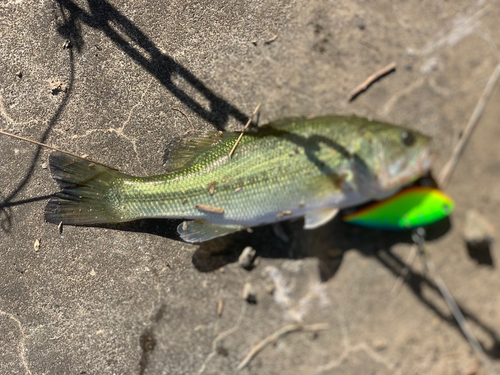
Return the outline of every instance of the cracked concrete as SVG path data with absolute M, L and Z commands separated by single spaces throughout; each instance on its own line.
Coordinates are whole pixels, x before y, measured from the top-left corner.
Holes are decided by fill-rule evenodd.
M 20 334 L 17 338 L 13 338 L 18 340 L 18 345 L 13 347 L 17 348 L 17 353 L 14 355 L 7 350 L 7 343 L 13 339 L 4 340 L 6 341 L 2 347 L 4 348 L 1 361 L 3 364 L 4 370 L 7 374 L 7 372 L 14 373 L 19 372 L 18 364 L 19 360 L 24 368 L 26 374 L 31 374 L 28 364 L 25 357 L 25 341 L 27 336 L 21 323 L 15 316 L 9 313 L 0 310 L 0 315 L 11 320 L 16 323 Z M 15 331 L 11 331 L 12 336 L 16 336 L 14 332 Z M 5 322 L 3 325 L 8 326 Z
M 179 242 L 175 220 L 145 220 L 116 226 L 59 228 L 43 221 L 44 202 L 58 189 L 45 165 L 50 151 L 0 135 L 0 374 L 233 374 L 243 357 L 267 335 L 292 322 L 329 324 L 330 329 L 318 333 L 298 332 L 283 337 L 257 354 L 241 374 L 461 374 L 474 366 L 475 359 L 433 284 L 417 261 L 397 298 L 389 295 L 409 249 L 409 235 L 357 229 L 337 220 L 313 231 L 303 231 L 300 221 L 283 225 L 288 244 L 277 238 L 269 226 L 197 246 Z M 0 3 L 0 128 L 139 175 L 162 173 L 165 148 L 174 138 L 190 131 L 241 129 L 258 102 L 262 103 L 260 124 L 286 116 L 354 113 L 410 126 L 432 136 L 437 152 L 435 172 L 446 162 L 498 60 L 500 40 L 498 1 L 421 2 L 297 0 L 281 3 L 266 0 L 242 2 L 160 1 L 14 0 Z M 466 211 L 473 207 L 498 227 L 500 212 L 500 134 L 498 127 L 500 90 L 497 86 L 447 190 L 458 206 L 450 222 L 429 230 L 430 248 L 437 267 L 495 366 L 500 369 L 499 274 L 496 267 L 498 246 L 492 245 L 492 265 L 479 264 L 469 257 L 461 233 Z M 350 91 L 368 76 L 394 60 L 398 70 L 378 82 L 351 103 L 347 100 Z M 238 267 L 238 254 L 248 245 L 256 249 L 259 262 L 251 272 Z M 257 303 L 249 304 L 240 297 L 245 283 L 251 283 Z M 66 86 L 53 93 L 48 82 L 58 81 Z M 222 315 L 218 316 L 218 300 L 224 301 Z M 35 240 L 41 241 L 37 252 L 32 248 Z M 477 374 L 489 373 L 480 367 Z

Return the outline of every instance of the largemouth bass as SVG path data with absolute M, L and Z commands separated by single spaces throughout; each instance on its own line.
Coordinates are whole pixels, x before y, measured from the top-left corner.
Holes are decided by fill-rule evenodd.
M 239 134 L 232 132 L 215 132 L 181 139 L 171 154 L 168 173 L 149 177 L 134 177 L 95 163 L 58 152 L 52 153 L 49 158 L 51 173 L 63 190 L 49 200 L 44 214 L 48 222 L 78 225 L 124 222 L 144 218 L 175 218 L 188 219 L 177 227 L 180 235 L 186 242 L 201 242 L 246 228 L 273 223 L 298 217 L 305 217 L 305 229 L 315 228 L 328 222 L 340 209 L 389 196 L 427 171 L 430 166 L 429 138 L 409 129 L 356 117 L 329 116 L 316 118 L 291 118 L 275 122 L 244 134 L 233 155 L 228 156 Z

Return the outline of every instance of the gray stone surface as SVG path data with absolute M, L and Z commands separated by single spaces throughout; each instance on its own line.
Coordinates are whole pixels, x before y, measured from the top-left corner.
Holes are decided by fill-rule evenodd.
M 389 294 L 410 248 L 408 235 L 355 229 L 336 221 L 314 231 L 302 231 L 300 222 L 283 226 L 292 241 L 286 245 L 268 227 L 200 246 L 180 242 L 175 233 L 176 221 L 154 220 L 109 227 L 63 227 L 62 233 L 42 218 L 47 197 L 58 189 L 45 165 L 50 151 L 0 135 L 0 345 L 0 374 L 233 374 L 242 358 L 263 338 L 291 322 L 331 324 L 327 332 L 293 332 L 260 352 L 241 374 L 461 374 L 474 367 L 475 357 L 418 261 L 397 298 Z M 0 128 L 112 165 L 130 174 L 148 175 L 163 172 L 163 156 L 169 141 L 191 129 L 240 129 L 259 101 L 262 105 L 260 123 L 293 115 L 355 114 L 407 125 L 431 135 L 438 151 L 434 171 L 441 170 L 498 60 L 500 6 L 494 1 L 286 1 L 187 1 L 3 0 L 0 4 Z M 499 87 L 497 87 L 446 192 L 458 203 L 448 231 L 438 227 L 429 246 L 435 263 L 495 365 L 500 368 L 499 272 L 494 266 L 479 264 L 470 258 L 461 235 L 466 209 L 475 208 L 496 226 L 500 214 Z M 398 70 L 381 80 L 351 103 L 346 100 L 351 90 L 368 76 L 394 60 Z M 237 264 L 239 252 L 251 244 L 261 261 L 249 272 Z M 258 303 L 249 305 L 241 296 L 246 282 L 251 283 Z M 495 242 L 491 247 L 493 263 L 499 258 Z M 223 301 L 222 315 L 217 314 L 219 300 Z M 477 374 L 489 374 L 486 368 L 480 367 Z

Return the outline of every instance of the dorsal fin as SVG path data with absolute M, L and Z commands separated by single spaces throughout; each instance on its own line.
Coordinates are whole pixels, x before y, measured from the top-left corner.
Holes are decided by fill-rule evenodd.
M 190 133 L 184 136 L 175 139 L 169 143 L 164 155 L 164 165 L 167 169 L 168 172 L 170 172 L 189 165 L 200 155 L 221 142 L 233 133 L 214 131 L 202 133 Z
M 176 138 L 169 143 L 164 155 L 164 165 L 169 172 L 191 165 L 196 158 L 211 148 L 224 141 L 231 138 L 237 138 L 241 132 L 232 132 L 211 131 L 203 133 L 195 132 Z M 298 123 L 304 121 L 304 117 L 294 117 L 290 118 L 281 119 L 248 131 L 250 133 L 257 133 L 261 130 L 268 129 L 276 129 L 290 124 L 294 122 Z

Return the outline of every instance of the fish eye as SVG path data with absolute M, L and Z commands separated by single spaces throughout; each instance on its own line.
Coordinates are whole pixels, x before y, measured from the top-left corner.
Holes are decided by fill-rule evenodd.
M 412 132 L 408 131 L 402 131 L 401 135 L 401 139 L 403 143 L 407 146 L 410 146 L 414 144 L 415 142 L 415 137 Z

